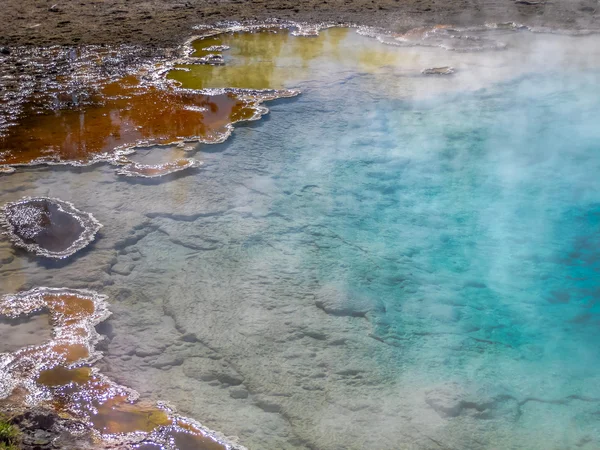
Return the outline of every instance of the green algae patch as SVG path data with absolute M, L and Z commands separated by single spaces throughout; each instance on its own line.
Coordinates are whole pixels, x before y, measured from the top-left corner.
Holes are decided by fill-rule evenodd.
M 0 450 L 16 450 L 20 447 L 18 445 L 20 438 L 20 433 L 17 427 L 13 426 L 9 421 L 2 417 L 0 417 Z

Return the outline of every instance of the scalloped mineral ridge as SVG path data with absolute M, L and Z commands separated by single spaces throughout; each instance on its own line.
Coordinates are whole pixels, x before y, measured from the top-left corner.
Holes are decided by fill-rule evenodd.
M 64 259 L 84 248 L 94 240 L 97 233 L 102 226 L 90 213 L 80 211 L 71 203 L 59 199 L 44 197 L 28 197 L 15 202 L 5 204 L 0 213 L 0 222 L 3 226 L 4 232 L 16 246 L 21 247 L 39 256 L 57 259 Z

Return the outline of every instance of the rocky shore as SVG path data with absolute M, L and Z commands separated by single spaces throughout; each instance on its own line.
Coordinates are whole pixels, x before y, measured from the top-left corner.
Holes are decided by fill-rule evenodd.
M 598 1 L 592 0 L 557 1 L 505 0 L 461 0 L 449 2 L 434 0 L 254 0 L 247 1 L 233 0 L 57 0 L 36 1 L 32 0 L 4 0 L 3 5 L 3 22 L 0 32 L 0 46 L 38 45 L 117 44 L 135 44 L 163 47 L 178 45 L 191 34 L 192 26 L 200 24 L 213 24 L 220 21 L 235 20 L 248 21 L 275 18 L 298 21 L 317 22 L 323 21 L 350 22 L 382 27 L 395 31 L 404 31 L 416 26 L 442 24 L 465 25 L 512 21 L 528 25 L 567 29 L 600 29 Z
M 18 448 L 25 450 L 50 450 L 55 449 L 82 450 L 106 448 L 94 440 L 92 431 L 87 424 L 69 419 L 62 418 L 52 410 L 44 408 L 32 408 L 30 409 L 17 409 L 4 411 L 8 423 L 19 429 L 18 442 Z M 77 433 L 72 432 L 77 429 Z

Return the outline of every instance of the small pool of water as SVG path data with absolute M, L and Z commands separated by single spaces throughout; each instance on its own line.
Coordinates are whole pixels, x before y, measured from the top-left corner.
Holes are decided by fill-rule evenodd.
M 144 400 L 166 399 L 181 412 L 238 440 L 250 449 L 544 449 L 594 449 L 600 447 L 600 284 L 600 151 L 599 38 L 558 36 L 505 31 L 488 32 L 484 38 L 508 43 L 507 49 L 464 54 L 435 46 L 390 47 L 346 29 L 333 29 L 317 37 L 296 37 L 283 32 L 243 37 L 243 48 L 234 33 L 209 42 L 221 46 L 226 66 L 197 65 L 169 74 L 188 87 L 300 88 L 301 96 L 269 104 L 272 113 L 261 121 L 238 126 L 233 136 L 223 143 L 184 150 L 157 147 L 139 151 L 138 162 L 161 163 L 160 151 L 190 154 L 205 164 L 198 170 L 160 184 L 138 183 L 118 176 L 108 167 L 80 170 L 27 169 L 4 177 L 0 201 L 13 201 L 24 195 L 48 195 L 75 202 L 105 225 L 93 246 L 67 263 L 43 263 L 5 246 L 0 247 L 2 293 L 43 285 L 93 289 L 109 296 L 111 316 L 98 330 L 109 338 L 97 367 L 112 380 L 137 390 Z M 423 76 L 422 68 L 453 65 L 455 75 Z M 314 56 L 294 51 L 300 40 L 309 40 Z M 386 55 L 366 65 L 355 54 Z M 258 66 L 256 78 L 248 70 Z

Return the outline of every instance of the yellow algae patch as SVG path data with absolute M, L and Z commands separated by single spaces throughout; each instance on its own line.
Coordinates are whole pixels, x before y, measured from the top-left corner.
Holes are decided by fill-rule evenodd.
M 289 42 L 295 40 L 287 30 L 280 30 L 266 30 L 250 33 L 242 32 L 230 33 L 199 39 L 192 44 L 195 50 L 192 56 L 197 57 L 205 57 L 209 54 L 223 55 L 227 57 L 227 63 L 224 67 L 207 64 L 202 64 L 183 66 L 177 66 L 188 70 L 174 70 L 169 73 L 168 78 L 181 82 L 184 87 L 194 89 L 224 88 L 265 89 L 282 88 L 285 81 L 291 77 L 294 69 L 280 64 L 280 60 L 283 56 L 282 51 L 290 52 L 290 46 Z M 216 45 L 226 45 L 231 48 L 223 52 L 209 52 L 205 49 Z
M 227 88 L 258 89 L 282 89 L 293 86 L 297 83 L 312 79 L 315 74 L 322 76 L 332 70 L 339 71 L 347 70 L 372 72 L 388 65 L 396 65 L 413 56 L 403 55 L 398 48 L 384 46 L 375 40 L 358 34 L 349 28 L 330 28 L 322 31 L 316 36 L 295 36 L 288 28 L 267 28 L 250 31 L 224 31 L 220 34 L 200 38 L 192 42 L 193 51 L 188 64 L 180 64 L 168 74 L 168 78 L 179 81 L 183 87 L 194 89 Z M 220 58 L 210 58 L 211 54 Z
M 72 369 L 69 369 L 62 366 L 57 366 L 53 368 L 41 371 L 36 380 L 38 384 L 49 387 L 53 387 L 64 386 L 73 383 L 80 385 L 88 382 L 91 376 L 92 372 L 89 367 L 80 367 Z
M 139 432 L 150 432 L 159 427 L 171 425 L 172 421 L 166 412 L 153 406 L 131 403 L 125 396 L 118 396 L 108 400 L 97 407 L 97 412 L 91 415 L 91 420 L 94 427 L 103 434 L 117 434 Z

